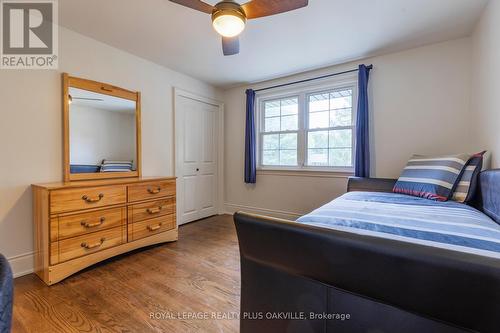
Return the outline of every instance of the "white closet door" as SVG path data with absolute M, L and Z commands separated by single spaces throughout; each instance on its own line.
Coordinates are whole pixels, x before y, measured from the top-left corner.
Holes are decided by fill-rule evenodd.
M 217 188 L 218 180 L 217 169 L 218 143 L 217 130 L 218 107 L 185 97 L 179 96 L 176 102 L 176 148 L 178 187 L 179 225 L 185 223 L 217 214 Z

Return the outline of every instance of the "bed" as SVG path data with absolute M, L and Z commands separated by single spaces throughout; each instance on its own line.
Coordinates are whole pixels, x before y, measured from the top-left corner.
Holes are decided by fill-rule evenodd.
M 440 202 L 401 194 L 368 192 L 349 192 L 314 211 L 298 219 L 299 223 L 365 235 L 386 238 L 412 243 L 500 258 L 500 225 L 493 221 L 490 217 L 470 206 L 452 201 Z
M 500 332 L 500 225 L 496 223 L 500 202 L 500 170 L 489 170 L 480 174 L 480 185 L 474 207 L 452 202 L 439 202 L 391 193 L 395 180 L 362 179 L 354 178 L 349 180 L 348 193 L 294 222 L 241 213 L 234 215 L 240 246 L 242 282 L 241 291 L 241 332 L 493 332 Z

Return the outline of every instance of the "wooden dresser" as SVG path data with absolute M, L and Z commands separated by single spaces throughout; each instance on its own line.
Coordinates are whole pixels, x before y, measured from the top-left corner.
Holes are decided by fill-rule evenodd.
M 35 260 L 35 272 L 46 284 L 51 285 L 86 267 L 116 255 L 149 245 L 178 240 L 176 220 L 176 178 L 129 178 L 125 179 L 102 180 L 41 184 L 33 185 Z

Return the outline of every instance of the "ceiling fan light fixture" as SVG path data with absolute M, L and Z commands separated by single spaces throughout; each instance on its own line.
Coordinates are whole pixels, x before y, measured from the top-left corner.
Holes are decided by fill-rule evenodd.
M 224 56 L 231 56 L 239 53 L 240 45 L 238 36 L 245 28 L 247 19 L 255 19 L 278 14 L 294 10 L 308 6 L 309 0 L 251 0 L 241 5 L 234 0 L 223 0 L 214 5 L 207 3 L 206 0 L 169 0 L 172 2 L 207 14 L 211 14 L 213 28 L 222 36 L 222 48 Z
M 246 19 L 245 15 L 238 4 L 231 2 L 223 2 L 218 4 L 212 15 L 212 23 L 214 28 L 218 33 L 224 37 L 234 37 L 239 35 L 245 28 L 246 23 Z

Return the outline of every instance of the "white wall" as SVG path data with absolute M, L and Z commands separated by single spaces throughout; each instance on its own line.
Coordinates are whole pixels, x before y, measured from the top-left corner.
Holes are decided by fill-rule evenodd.
M 79 105 L 73 103 L 70 107 L 69 115 L 70 135 L 70 164 L 99 165 L 103 159 L 111 160 L 132 161 L 136 162 L 136 135 L 135 126 L 136 122 L 135 113 L 127 112 L 112 111 Z
M 356 68 L 359 63 L 374 64 L 371 74 L 370 88 L 372 127 L 373 176 L 396 178 L 412 153 L 429 154 L 454 153 L 469 151 L 471 134 L 469 118 L 471 62 L 471 38 L 465 38 L 364 60 L 269 82 L 252 85 L 254 89 L 278 83 Z M 227 211 L 244 210 L 286 217 L 291 217 L 308 212 L 324 203 L 345 192 L 347 176 L 330 176 L 310 174 L 303 176 L 277 175 L 270 172 L 259 173 L 256 186 L 245 185 L 243 180 L 244 160 L 245 90 L 249 87 L 236 87 L 225 92 L 225 198 Z
M 212 98 L 220 97 L 217 90 L 204 83 L 106 45 L 63 28 L 60 28 L 59 71 L 35 70 L 0 70 L 0 99 L 1 103 L 0 144 L 0 250 L 10 261 L 17 275 L 32 270 L 33 233 L 32 224 L 32 200 L 30 184 L 62 180 L 62 145 L 61 72 L 67 72 L 74 76 L 105 82 L 128 89 L 142 91 L 142 133 L 143 175 L 148 176 L 174 175 L 173 140 L 173 86 Z
M 500 1 L 494 0 L 489 2 L 473 35 L 473 78 L 472 83 L 471 124 L 474 129 L 474 138 L 477 143 L 476 149 L 487 149 L 492 152 L 492 167 L 496 168 L 500 167 L 500 66 L 499 62 L 500 58 Z

